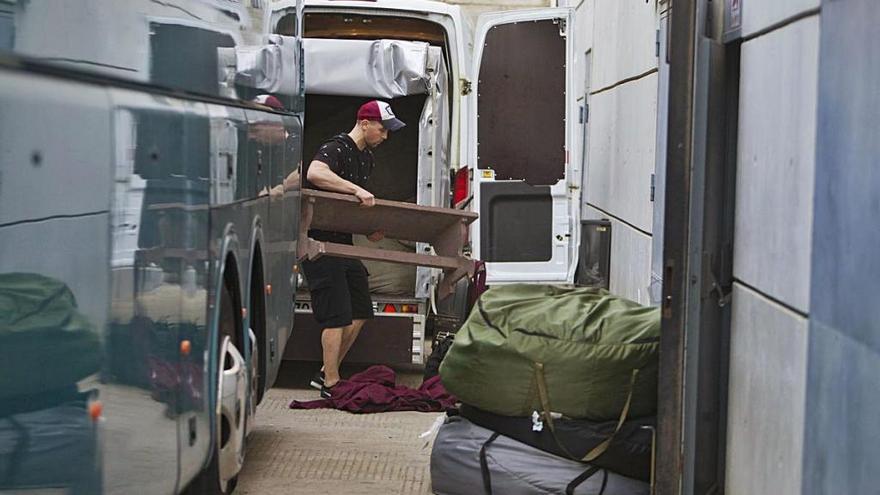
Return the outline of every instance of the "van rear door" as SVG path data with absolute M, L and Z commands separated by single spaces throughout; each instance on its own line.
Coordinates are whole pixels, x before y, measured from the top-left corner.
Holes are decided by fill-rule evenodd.
M 572 64 L 573 41 L 566 31 L 571 24 L 571 10 L 564 8 L 487 14 L 479 17 L 474 46 L 474 95 L 470 107 L 469 163 L 473 164 L 474 208 L 481 216 L 472 229 L 474 256 L 487 262 L 487 282 L 569 282 L 573 281 L 576 241 L 579 237 L 578 226 L 579 180 L 570 164 L 577 162 L 568 154 L 572 144 L 573 103 L 569 70 Z

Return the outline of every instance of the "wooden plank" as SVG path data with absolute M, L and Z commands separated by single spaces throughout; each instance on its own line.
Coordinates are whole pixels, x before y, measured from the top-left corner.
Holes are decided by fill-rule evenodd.
M 377 199 L 375 207 L 362 207 L 355 196 L 308 189 L 303 189 L 303 203 L 310 203 L 314 206 L 309 228 L 368 235 L 381 229 L 388 238 L 437 244 L 439 239 L 451 228 L 456 225 L 468 225 L 477 219 L 477 213 L 447 208 L 429 207 L 408 203 Z
M 314 259 L 324 255 L 402 264 L 424 266 L 451 270 L 455 270 L 463 268 L 462 258 L 396 251 L 334 243 L 316 241 L 309 239 L 308 244 L 305 248 L 305 254 L 310 259 Z

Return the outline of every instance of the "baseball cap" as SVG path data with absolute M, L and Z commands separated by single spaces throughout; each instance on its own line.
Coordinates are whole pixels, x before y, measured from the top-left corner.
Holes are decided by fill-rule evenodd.
M 389 104 L 385 102 L 377 100 L 372 100 L 362 105 L 359 109 L 357 115 L 357 120 L 365 120 L 380 121 L 384 127 L 390 131 L 396 131 L 404 127 L 405 123 L 396 118 Z
M 285 109 L 283 103 L 276 97 L 272 95 L 268 94 L 261 94 L 254 98 L 253 102 L 263 105 L 267 106 L 276 110 L 284 111 Z

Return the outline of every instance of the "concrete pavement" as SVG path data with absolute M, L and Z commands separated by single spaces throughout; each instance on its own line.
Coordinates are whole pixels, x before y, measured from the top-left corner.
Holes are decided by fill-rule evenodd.
M 318 392 L 308 387 L 308 381 L 318 365 L 314 363 L 285 362 L 274 388 L 269 391 L 258 409 L 256 426 L 249 439 L 247 456 L 236 493 L 269 495 L 276 494 L 365 494 L 431 494 L 429 464 L 431 444 L 418 436 L 430 428 L 440 413 L 399 412 L 357 415 L 330 409 L 306 410 L 292 410 L 287 407 L 292 399 L 309 400 L 318 399 Z M 421 370 L 398 371 L 398 383 L 414 387 L 421 383 Z M 348 376 L 362 368 L 343 369 L 343 376 Z

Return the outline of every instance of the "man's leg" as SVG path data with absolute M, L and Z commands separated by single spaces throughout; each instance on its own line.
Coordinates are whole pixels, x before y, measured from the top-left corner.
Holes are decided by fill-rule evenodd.
M 344 358 L 357 338 L 358 334 L 366 321 L 362 319 L 353 320 L 352 324 L 342 329 L 341 348 L 339 356 L 339 364 L 341 367 L 341 363 Z
M 322 354 L 324 379 L 320 380 L 320 375 L 316 376 L 314 382 L 331 388 L 339 381 L 339 366 L 343 328 L 352 324 L 350 299 L 345 272 L 346 266 L 343 260 L 331 257 L 323 257 L 313 261 L 304 261 L 302 265 L 303 271 L 309 284 L 313 312 L 317 321 L 325 327 L 321 334 Z
M 335 385 L 340 379 L 339 372 L 339 365 L 342 355 L 341 353 L 343 340 L 343 328 L 325 328 L 322 332 L 321 340 L 323 351 L 323 358 L 324 386 L 329 388 Z
M 340 357 L 340 363 L 347 354 L 357 338 L 366 320 L 373 317 L 373 307 L 369 287 L 367 270 L 359 260 L 349 260 L 346 271 L 347 282 L 351 299 L 352 317 L 352 323 L 343 329 L 343 339 Z

